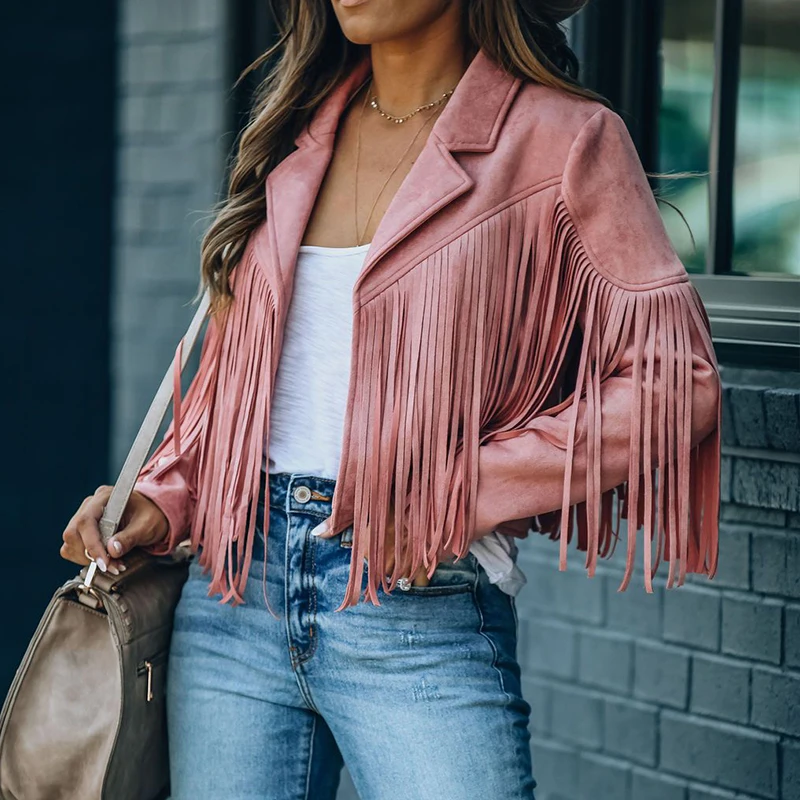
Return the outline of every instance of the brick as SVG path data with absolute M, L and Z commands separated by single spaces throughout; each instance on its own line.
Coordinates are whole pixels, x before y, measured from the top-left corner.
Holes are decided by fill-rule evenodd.
M 736 722 L 747 723 L 749 715 L 750 672 L 749 667 L 724 658 L 697 654 L 693 657 L 690 707 L 692 712 L 709 715 Z
M 743 727 L 706 721 L 664 710 L 661 717 L 660 740 L 660 769 L 679 775 L 727 788 L 749 792 L 768 798 L 776 798 L 778 790 L 778 741 L 776 737 L 758 733 Z
M 174 244 L 154 244 L 128 247 L 118 252 L 117 264 L 119 271 L 129 271 L 143 282 L 155 287 L 160 283 L 173 281 L 180 275 L 171 271 L 180 265 L 180 249 Z M 153 322 L 155 316 L 152 309 L 145 306 L 143 310 L 147 312 L 145 319 Z M 167 307 L 172 306 L 173 314 L 177 312 L 174 297 L 169 297 Z M 171 257 L 173 259 L 172 264 L 168 263 Z M 165 333 L 162 328 L 161 334 Z
M 685 782 L 673 778 L 656 772 L 646 771 L 637 768 L 633 769 L 631 800 L 686 800 L 687 792 L 687 786 Z
M 720 481 L 720 499 L 722 503 L 729 503 L 732 499 L 733 461 L 732 457 L 723 454 L 721 458 Z
M 745 590 L 750 589 L 750 529 L 723 523 L 720 527 L 720 540 L 725 544 L 720 547 L 718 569 L 713 580 L 715 585 Z
M 554 600 L 562 615 L 579 623 L 589 623 L 602 624 L 605 620 L 603 598 L 604 579 L 598 575 L 591 577 L 587 576 L 584 567 L 579 568 L 572 568 L 564 572 L 556 572 L 553 583 L 554 595 Z M 577 553 L 571 553 L 573 563 L 573 567 L 578 566 Z
M 606 592 L 607 626 L 611 629 L 639 636 L 655 639 L 661 639 L 662 609 L 664 590 L 661 586 L 655 584 L 653 594 L 646 594 L 632 586 L 624 592 L 617 592 L 619 580 L 612 576 L 606 576 Z
M 147 200 L 140 195 L 132 193 L 126 193 L 117 203 L 115 224 L 118 242 L 123 233 L 133 237 L 138 236 L 145 230 L 147 223 Z
M 516 653 L 518 662 L 522 669 L 524 675 L 527 664 L 527 651 L 529 643 L 529 620 L 524 615 L 518 618 L 517 627 L 517 642 Z M 521 612 L 518 606 L 518 614 Z
M 569 626 L 560 622 L 528 618 L 526 661 L 531 671 L 546 674 L 563 679 L 574 678 L 577 674 L 577 632 Z
M 781 800 L 800 800 L 800 742 L 795 741 L 793 742 L 783 742 L 782 747 L 782 789 Z
M 689 683 L 689 654 L 672 647 L 640 641 L 635 646 L 634 675 L 634 695 L 639 699 L 652 701 L 682 709 L 686 707 Z
M 167 55 L 168 49 L 164 44 L 144 43 L 142 44 L 132 44 L 123 48 L 120 53 L 120 62 L 121 82 L 129 86 L 151 86 L 163 83 L 168 79 Z
M 752 795 L 746 795 L 739 793 L 734 793 L 724 790 L 705 787 L 691 786 L 689 793 L 689 800 L 749 800 L 754 799 Z
M 657 712 L 654 707 L 629 701 L 617 700 L 606 700 L 604 719 L 605 743 L 603 748 L 606 752 L 645 766 L 655 766 L 657 761 L 657 727 L 658 721 Z
M 189 212 L 186 192 L 173 191 L 159 192 L 152 197 L 150 207 L 152 212 L 148 221 L 150 230 L 157 232 L 172 233 L 177 230 L 184 230 L 189 227 L 190 222 L 188 218 Z
M 664 639 L 707 650 L 719 650 L 720 609 L 721 605 L 719 594 L 686 584 L 666 593 L 664 608 Z
M 731 387 L 724 386 L 722 392 L 722 407 L 721 436 L 723 445 L 734 446 L 738 444 L 734 422 L 730 396 Z
M 527 616 L 534 619 L 539 618 L 551 619 L 557 616 L 558 611 L 554 603 L 555 593 L 553 586 L 554 571 L 557 571 L 557 565 L 546 564 L 532 559 L 530 551 L 535 548 L 524 546 L 520 548 L 519 559 L 519 564 L 528 579 L 523 591 L 516 598 L 518 612 L 520 617 Z M 535 546 L 535 540 L 529 543 Z
M 800 513 L 789 513 L 787 515 L 786 526 L 791 529 L 793 529 L 800 532 Z
M 178 0 L 139 0 L 130 0 L 122 3 L 121 26 L 123 34 L 130 37 L 152 37 L 163 32 L 164 28 L 164 9 L 168 7 L 179 9 Z
M 522 683 L 522 695 L 531 707 L 530 722 L 530 729 L 532 733 L 545 735 L 549 734 L 551 726 L 550 722 L 552 705 L 551 693 L 547 683 L 528 677 L 523 672 Z
M 596 694 L 560 686 L 552 686 L 552 720 L 551 725 L 553 736 L 565 743 L 593 749 L 600 749 L 603 741 L 603 699 Z
M 172 49 L 173 64 L 176 69 L 178 80 L 184 83 L 197 84 L 203 84 L 216 79 L 225 72 L 222 60 L 224 53 L 223 49 L 217 45 L 216 38 L 210 37 L 193 41 L 185 41 L 175 44 Z
M 546 798 L 562 797 L 567 799 L 578 797 L 579 753 L 575 750 L 543 738 L 531 737 L 531 749 L 534 778 L 538 784 L 535 788 L 537 800 L 541 797 Z
M 525 590 L 518 599 L 518 603 L 531 610 L 531 617 L 558 618 L 588 624 L 602 624 L 604 619 L 603 584 L 604 578 L 599 575 L 590 578 L 573 563 L 566 572 L 559 572 L 557 560 L 550 559 L 553 543 L 545 541 L 546 549 L 537 548 L 535 540 L 522 550 L 520 556 L 520 564 L 528 579 Z M 546 554 L 544 559 L 532 558 L 532 552 Z
M 182 22 L 184 29 L 196 32 L 212 33 L 219 30 L 225 23 L 225 4 L 219 0 L 192 0 L 183 4 L 183 13 Z
M 582 631 L 579 636 L 578 659 L 578 672 L 580 683 L 601 688 L 620 694 L 630 694 L 633 674 L 633 644 L 630 638 L 617 634 L 589 631 Z
M 121 127 L 127 137 L 133 134 L 142 134 L 153 130 L 158 125 L 159 101 L 158 97 L 143 95 L 125 97 L 120 101 Z
M 720 367 L 724 373 L 723 383 L 727 385 L 772 386 L 779 386 L 800 391 L 800 371 L 792 371 L 761 369 L 734 368 L 729 366 Z
M 744 596 L 726 596 L 722 603 L 722 651 L 729 654 L 761 660 L 776 664 L 781 663 L 782 610 L 783 604 L 776 601 Z
M 626 800 L 630 797 L 631 775 L 630 767 L 613 759 L 591 754 L 582 754 L 579 763 L 579 797 L 601 800 Z
M 750 458 L 740 457 L 734 459 L 731 497 L 734 502 L 739 504 L 791 511 L 800 511 L 800 464 L 766 461 Z
M 158 31 L 163 34 L 184 34 L 182 8 L 183 4 L 182 0 L 161 0 L 158 5 L 157 19 L 158 23 Z
M 212 90 L 203 91 L 194 91 L 187 97 L 183 110 L 195 135 L 211 134 L 213 136 L 218 135 L 220 115 L 226 113 L 219 92 Z M 161 113 L 166 114 L 168 109 L 164 108 Z
M 196 147 L 189 150 L 181 144 L 137 146 L 126 147 L 122 164 L 123 169 L 122 178 L 127 181 L 152 185 L 179 184 L 181 188 L 187 188 L 193 181 L 198 164 L 204 163 L 202 157 L 196 153 Z
M 790 667 L 800 668 L 800 606 L 786 606 L 785 613 L 784 650 L 786 664 Z
M 796 390 L 780 388 L 772 388 L 766 390 L 763 397 L 766 419 L 766 425 L 767 439 L 770 447 L 780 451 L 800 452 L 800 393 Z
M 195 122 L 194 109 L 197 101 L 195 92 L 188 93 L 184 91 L 171 89 L 159 93 L 154 99 L 154 108 L 150 125 L 151 129 L 164 137 L 173 137 L 183 142 L 189 131 L 193 131 Z M 208 114 L 219 113 L 217 103 L 211 102 Z M 219 118 L 217 118 L 217 130 L 219 126 Z
M 732 503 L 725 503 L 721 509 L 720 518 L 724 521 L 742 523 L 751 523 L 763 526 L 782 528 L 786 526 L 786 512 L 778 510 L 737 505 Z
M 739 386 L 728 387 L 729 399 L 737 443 L 740 447 L 763 448 L 768 447 L 766 428 L 766 420 L 763 399 L 763 388 L 759 387 Z
M 751 721 L 759 727 L 795 736 L 800 736 L 800 677 L 765 668 L 754 668 L 752 676 L 752 700 Z
M 753 590 L 761 592 L 780 595 L 789 598 L 800 598 L 800 535 L 792 531 L 781 533 L 754 533 L 752 540 L 752 570 Z

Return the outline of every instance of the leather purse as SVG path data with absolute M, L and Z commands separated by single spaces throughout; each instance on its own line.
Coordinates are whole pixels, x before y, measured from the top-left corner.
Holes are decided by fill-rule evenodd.
M 57 589 L 44 613 L 15 676 L 0 714 L 0 798 L 7 800 L 157 800 L 168 793 L 169 775 L 164 691 L 167 657 L 174 613 L 187 572 L 191 555 L 185 541 L 172 556 L 156 557 L 136 548 L 123 558 L 127 569 L 117 576 L 97 571 L 94 561 Z M 174 385 L 180 391 L 179 378 L 204 323 L 210 300 L 206 292 L 147 413 L 106 506 L 99 528 L 105 543 L 115 533 L 134 486 L 172 398 Z

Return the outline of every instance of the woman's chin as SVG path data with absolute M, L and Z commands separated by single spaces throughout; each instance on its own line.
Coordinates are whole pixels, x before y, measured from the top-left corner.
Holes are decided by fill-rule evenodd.
M 379 26 L 370 20 L 352 20 L 347 24 L 341 26 L 344 36 L 352 43 L 358 45 L 372 45 L 387 38 L 384 31 L 379 31 Z

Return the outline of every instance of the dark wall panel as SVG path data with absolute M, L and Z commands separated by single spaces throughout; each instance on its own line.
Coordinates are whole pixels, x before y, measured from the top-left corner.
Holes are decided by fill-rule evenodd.
M 0 15 L 0 90 L 2 121 L 0 128 L 0 228 L 2 276 L 2 391 L 0 397 L 3 455 L 0 459 L 0 596 L 2 643 L 0 650 L 0 689 L 5 691 L 43 608 L 55 587 L 75 570 L 58 557 L 62 528 L 82 497 L 108 479 L 109 403 L 109 290 L 112 241 L 116 4 L 107 0 L 40 0 L 34 3 L 4 3 Z

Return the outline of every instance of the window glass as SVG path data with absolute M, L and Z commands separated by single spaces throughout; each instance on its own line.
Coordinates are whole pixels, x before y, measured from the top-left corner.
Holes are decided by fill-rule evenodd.
M 659 172 L 679 175 L 683 173 L 708 173 L 709 136 L 714 76 L 714 60 L 713 43 L 715 0 L 670 0 L 664 3 L 662 54 L 662 99 L 659 118 Z M 673 244 L 689 272 L 704 272 L 709 235 L 708 175 L 694 177 L 679 177 L 659 181 L 658 192 L 661 197 L 677 206 L 686 221 L 674 210 L 664 203 L 660 204 L 663 218 Z
M 735 231 L 734 270 L 738 272 L 779 272 L 800 275 L 800 3 L 795 0 L 745 0 L 737 116 L 737 144 L 734 182 Z

